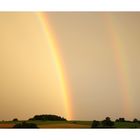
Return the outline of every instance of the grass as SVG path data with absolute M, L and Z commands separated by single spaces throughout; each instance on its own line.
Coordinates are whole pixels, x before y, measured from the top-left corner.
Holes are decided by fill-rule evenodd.
M 140 128 L 140 123 L 126 122 L 115 122 L 115 127 L 118 128 Z
M 71 123 L 76 124 L 87 125 L 91 126 L 92 122 L 93 121 L 68 121 Z

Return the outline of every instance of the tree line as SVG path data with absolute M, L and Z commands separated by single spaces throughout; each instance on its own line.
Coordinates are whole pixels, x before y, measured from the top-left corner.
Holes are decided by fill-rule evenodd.
M 115 128 L 115 122 L 129 122 L 136 123 L 140 123 L 140 121 L 139 120 L 135 118 L 135 119 L 132 120 L 134 121 L 129 121 L 124 119 L 126 118 L 121 118 L 117 119 L 114 121 L 112 121 L 110 117 L 106 117 L 105 119 L 101 121 L 93 120 L 92 123 L 91 128 Z

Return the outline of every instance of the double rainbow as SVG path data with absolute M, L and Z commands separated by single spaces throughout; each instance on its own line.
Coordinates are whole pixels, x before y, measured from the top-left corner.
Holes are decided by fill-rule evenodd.
M 116 22 L 112 14 L 110 13 L 106 14 L 106 13 L 102 15 L 102 16 L 105 22 L 111 42 L 112 48 L 114 52 L 114 58 L 116 62 L 116 66 L 118 73 L 118 81 L 120 85 L 120 88 L 121 96 L 123 96 L 123 101 L 122 101 L 124 105 L 123 106 L 124 116 L 128 117 L 131 115 L 132 111 L 131 106 L 132 108 L 131 102 L 130 91 L 129 87 L 130 87 L 128 72 L 128 64 L 123 44 L 120 37 L 119 36 L 119 30 L 116 25 Z M 67 118 L 70 119 L 72 118 L 72 108 L 70 94 L 70 90 L 68 87 L 68 83 L 65 72 L 62 59 L 60 53 L 59 46 L 50 24 L 49 21 L 47 14 L 39 13 L 37 13 L 37 16 L 39 20 L 43 31 L 47 41 L 48 41 L 50 51 L 56 70 L 57 75 L 58 75 L 60 87 L 61 87 L 61 92 L 63 97 L 64 103 L 65 113 Z

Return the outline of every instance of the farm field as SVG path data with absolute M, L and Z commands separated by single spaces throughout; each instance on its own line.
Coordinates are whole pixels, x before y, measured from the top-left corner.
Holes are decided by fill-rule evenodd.
M 37 125 L 39 129 L 40 128 L 76 128 L 79 129 L 77 128 L 81 129 L 79 128 L 87 129 L 91 128 L 92 122 L 93 121 L 25 121 L 28 123 L 33 123 Z M 114 127 L 117 128 L 140 128 L 140 123 L 128 122 L 115 122 Z M 0 128 L 13 128 L 15 124 L 17 124 L 22 122 L 24 121 L 16 121 L 18 122 L 10 121 L 1 121 L 0 124 Z
M 40 128 L 89 128 L 91 127 L 91 123 L 93 122 L 87 121 L 88 122 L 84 121 L 28 121 L 26 122 L 31 123 L 38 124 L 36 125 Z M 23 122 L 23 121 L 14 122 L 12 121 L 6 121 L 4 122 L 0 122 L 0 128 L 11 128 L 16 124 Z

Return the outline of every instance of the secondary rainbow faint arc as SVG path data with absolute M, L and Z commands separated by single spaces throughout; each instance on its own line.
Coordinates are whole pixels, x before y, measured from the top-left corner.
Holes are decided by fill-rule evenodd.
M 130 82 L 128 70 L 128 63 L 126 57 L 127 57 L 126 53 L 124 49 L 124 45 L 123 42 L 120 37 L 120 34 L 118 26 L 115 24 L 117 24 L 115 19 L 111 13 L 106 13 L 104 14 L 103 15 L 104 19 L 109 35 L 111 41 L 111 45 L 113 49 L 114 53 L 114 57 L 116 62 L 116 66 L 118 73 L 118 78 L 120 86 L 120 89 L 122 93 L 123 98 L 124 110 L 124 114 L 126 117 L 130 117 L 132 114 L 132 104 L 130 90 L 131 85 Z
M 51 54 L 52 58 L 56 71 L 59 81 L 58 85 L 59 83 L 60 85 L 61 91 L 63 98 L 64 102 L 65 114 L 67 119 L 71 119 L 72 117 L 71 104 L 69 103 L 71 103 L 70 99 L 71 101 L 70 94 L 70 90 L 69 90 L 67 81 L 65 72 L 63 62 L 60 54 L 60 50 L 58 48 L 58 43 L 54 35 L 53 31 L 49 22 L 48 15 L 43 13 L 36 13 L 37 17 L 39 20 L 40 24 L 45 36 L 46 36 L 46 40 L 48 44 L 49 49 Z

